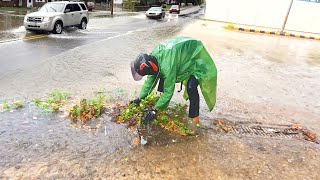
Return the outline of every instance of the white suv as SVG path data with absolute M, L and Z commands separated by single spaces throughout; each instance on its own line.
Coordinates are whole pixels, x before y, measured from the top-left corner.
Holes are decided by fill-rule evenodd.
M 82 29 L 86 29 L 89 18 L 88 12 L 87 8 L 84 3 L 80 2 L 75 2 L 61 1 L 59 2 L 51 2 L 47 3 L 40 8 L 39 11 L 31 13 L 26 15 L 24 19 L 24 25 L 27 30 L 34 31 L 51 31 L 56 34 L 62 33 L 62 28 L 68 26 L 77 26 Z

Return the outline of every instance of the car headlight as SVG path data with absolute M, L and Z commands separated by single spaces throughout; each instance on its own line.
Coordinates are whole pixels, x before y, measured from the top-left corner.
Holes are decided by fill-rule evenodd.
M 53 17 L 44 17 L 43 20 L 45 22 L 47 22 L 52 21 Z
M 26 22 L 28 17 L 26 15 L 24 18 L 25 23 Z

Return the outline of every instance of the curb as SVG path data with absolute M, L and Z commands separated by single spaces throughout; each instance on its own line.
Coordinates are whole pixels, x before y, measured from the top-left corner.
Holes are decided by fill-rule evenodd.
M 236 28 L 237 30 L 246 32 L 250 32 L 263 34 L 267 34 L 281 36 L 293 37 L 298 38 L 307 39 L 316 40 L 320 40 L 320 37 L 318 37 L 308 36 L 295 34 L 283 32 L 268 31 L 252 29 L 240 28 Z

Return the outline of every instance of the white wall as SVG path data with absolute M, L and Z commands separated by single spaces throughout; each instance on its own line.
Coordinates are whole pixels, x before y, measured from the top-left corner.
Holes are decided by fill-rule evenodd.
M 206 0 L 206 13 L 205 15 L 206 19 L 236 23 L 237 24 L 243 24 L 276 28 L 281 28 L 284 20 L 291 0 Z M 295 0 L 294 0 L 292 8 L 286 25 L 286 29 L 307 32 L 320 33 L 320 3 L 313 3 Z
M 114 0 L 114 4 L 118 5 L 117 4 L 119 5 L 123 3 L 123 0 Z

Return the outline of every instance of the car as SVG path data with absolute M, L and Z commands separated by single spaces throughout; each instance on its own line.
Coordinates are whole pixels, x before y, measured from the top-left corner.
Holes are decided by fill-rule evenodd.
M 87 7 L 89 11 L 92 11 L 95 7 L 95 3 L 93 2 L 87 2 Z
M 179 14 L 180 14 L 180 6 L 178 5 L 172 5 L 170 8 L 169 13 L 171 13 L 175 12 Z
M 52 32 L 56 34 L 61 34 L 64 27 L 73 26 L 77 26 L 81 29 L 86 29 L 87 25 L 89 21 L 89 17 L 87 8 L 83 2 L 56 1 L 58 2 L 49 2 L 43 5 L 39 10 L 39 11 L 27 14 L 24 18 L 24 26 L 26 30 L 33 31 L 47 31 Z
M 165 17 L 165 13 L 164 9 L 161 8 L 163 7 L 151 7 L 150 10 L 149 8 L 147 12 L 146 10 L 146 16 L 149 18 L 156 18 L 160 19 Z

